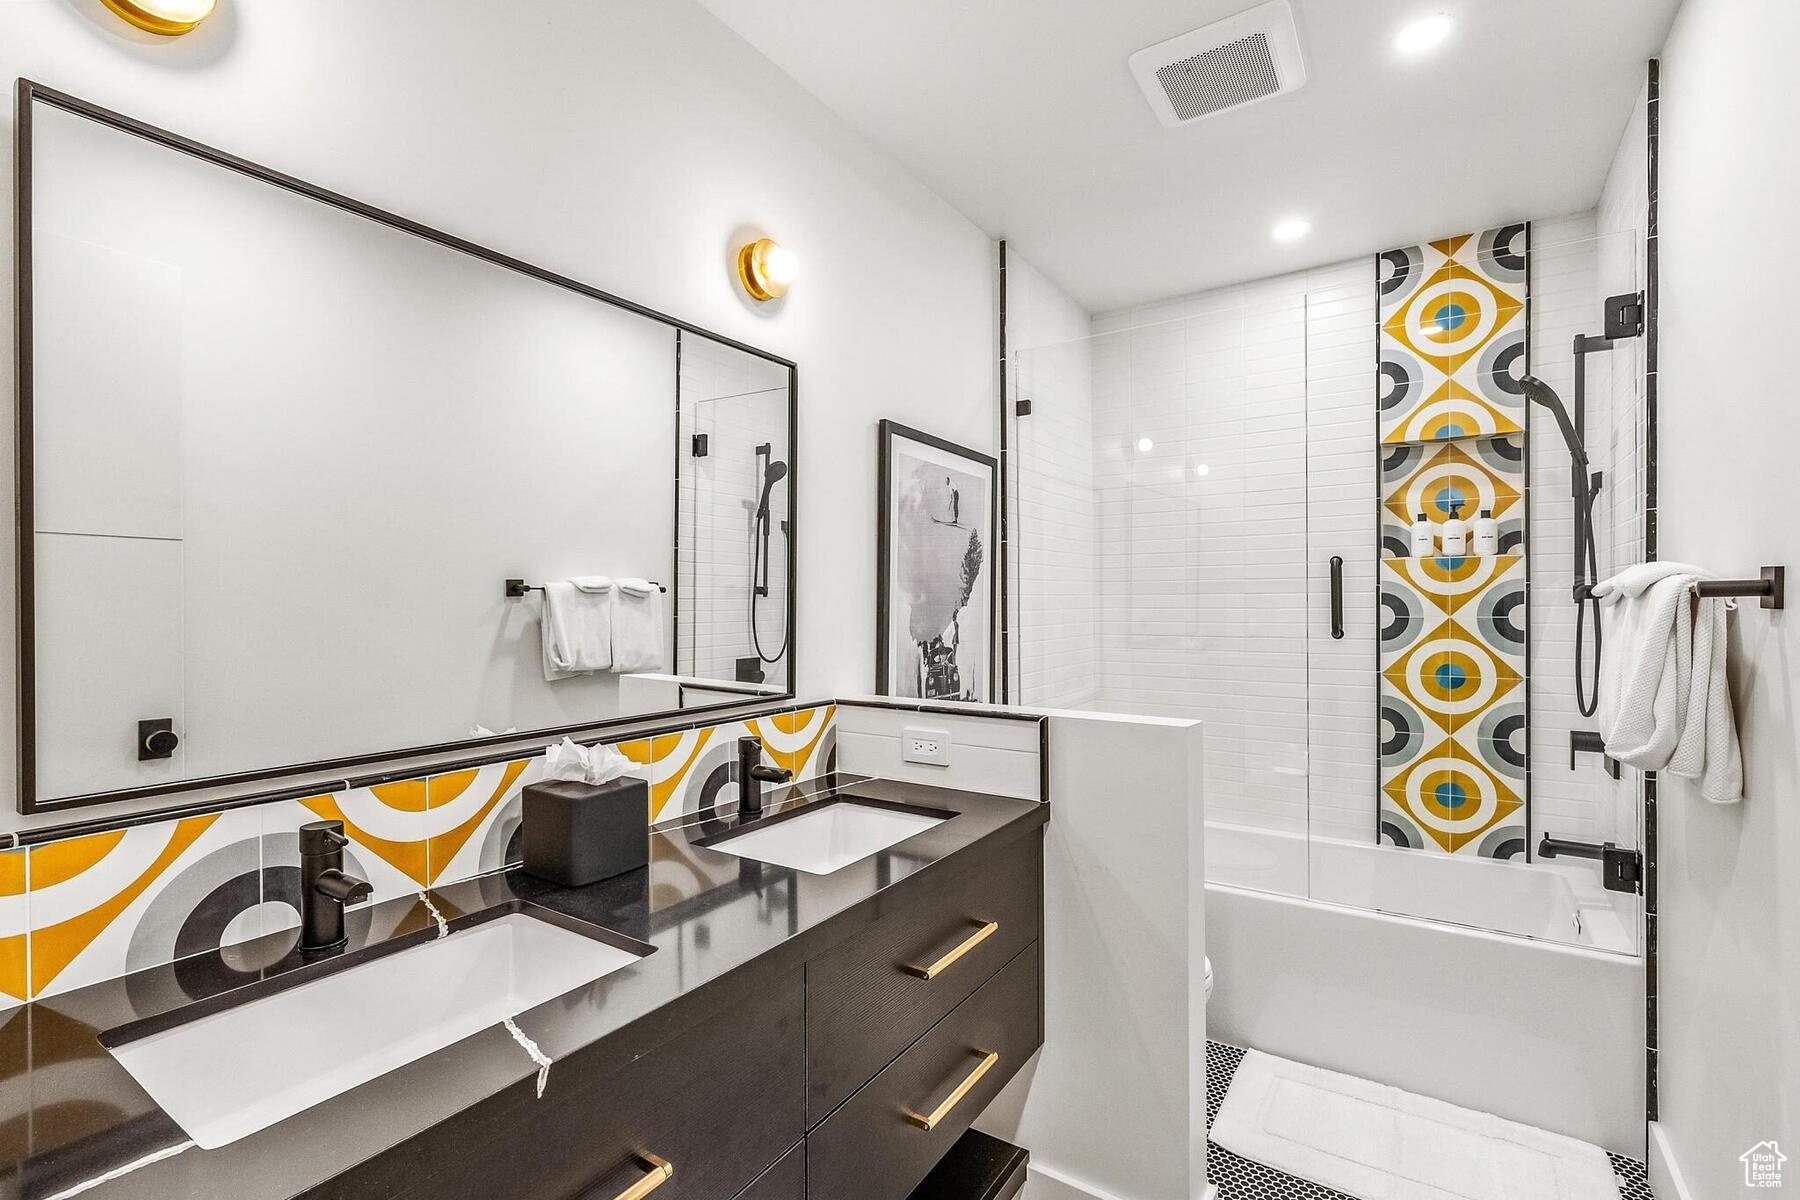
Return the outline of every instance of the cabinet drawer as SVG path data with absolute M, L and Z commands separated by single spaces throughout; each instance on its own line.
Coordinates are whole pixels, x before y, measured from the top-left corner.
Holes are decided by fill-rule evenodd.
M 1035 941 L 961 1005 L 810 1133 L 807 1140 L 807 1200 L 905 1200 L 1041 1043 L 1039 1020 L 1040 966 L 1038 945 Z
M 534 1099 L 528 1083 L 517 1102 L 413 1155 L 404 1185 L 379 1194 L 431 1200 L 612 1200 L 623 1195 L 648 1200 L 731 1200 L 804 1135 L 803 982 L 797 970 L 756 993 L 742 1007 L 702 1022 L 615 1071 L 583 1075 L 581 1054 L 555 1064 L 543 1099 Z M 775 1189 L 768 1200 L 791 1200 L 791 1194 Z
M 738 1200 L 804 1200 L 805 1188 L 805 1146 L 803 1142 L 796 1145 L 786 1154 L 752 1183 L 739 1195 Z
M 808 1123 L 817 1123 L 921 1036 L 1040 934 L 1042 884 L 1042 837 L 1037 834 L 949 879 L 937 893 L 918 898 L 807 964 Z

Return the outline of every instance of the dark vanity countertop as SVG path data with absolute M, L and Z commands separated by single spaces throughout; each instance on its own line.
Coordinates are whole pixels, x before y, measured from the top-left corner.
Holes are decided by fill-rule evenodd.
M 298 931 L 290 930 L 24 1005 L 0 1015 L 0 1197 L 39 1200 L 79 1195 L 94 1200 L 229 1197 L 233 1200 L 285 1200 L 313 1189 L 335 1190 L 334 1178 L 509 1087 L 535 1087 L 536 1066 L 498 1024 L 225 1147 L 199 1149 L 106 1051 L 99 1037 L 130 1023 L 204 1012 L 238 989 L 273 990 L 345 965 L 343 957 L 304 963 L 293 949 Z M 453 930 L 522 900 L 655 946 L 639 962 L 519 1015 L 516 1024 L 554 1061 L 581 1050 L 583 1072 L 629 1061 L 732 1002 L 736 987 L 710 985 L 730 974 L 748 984 L 794 967 L 933 885 L 928 875 L 949 859 L 970 865 L 1048 821 L 1048 807 L 1040 803 L 887 781 L 864 781 L 836 792 L 950 811 L 957 815 L 891 849 L 827 875 L 811 875 L 710 850 L 699 843 L 731 827 L 717 822 L 652 831 L 650 866 L 586 888 L 561 888 L 513 870 L 431 890 L 430 899 Z M 416 895 L 350 911 L 348 955 L 375 957 L 438 936 L 436 920 Z M 551 1066 L 548 1089 L 558 1089 L 557 1066 Z

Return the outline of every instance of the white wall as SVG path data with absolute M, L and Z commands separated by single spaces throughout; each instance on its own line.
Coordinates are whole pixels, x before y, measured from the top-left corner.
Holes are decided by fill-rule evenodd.
M 1786 0 L 1688 0 L 1677 17 L 1663 57 L 1660 181 L 1661 351 L 1658 425 L 1661 557 L 1704 565 L 1732 575 L 1754 575 L 1763 563 L 1800 567 L 1800 520 L 1796 520 L 1794 455 L 1800 439 L 1792 366 L 1793 281 L 1800 270 L 1800 244 L 1792 237 L 1794 196 L 1800 189 L 1800 150 L 1791 133 L 1800 114 L 1791 50 L 1800 40 L 1800 9 Z M 1792 1171 L 1800 1159 L 1800 797 L 1800 629 L 1790 609 L 1776 614 L 1747 603 L 1733 620 L 1730 667 L 1744 753 L 1745 797 L 1740 806 L 1710 807 L 1689 784 L 1663 776 L 1659 796 L 1659 1091 L 1663 1134 L 1697 1200 L 1742 1195 L 1740 1155 L 1762 1139 L 1780 1140 Z
M 979 449 L 993 448 L 994 330 L 990 245 L 976 228 L 862 140 L 728 30 L 687 0 L 646 5 L 614 0 L 545 0 L 501 17 L 475 0 L 316 0 L 306 5 L 229 4 L 197 32 L 175 41 L 137 34 L 95 4 L 25 0 L 0 6 L 0 75 L 29 77 L 568 274 L 797 360 L 801 364 L 797 553 L 803 586 L 799 690 L 856 691 L 872 682 L 876 420 L 889 415 Z M 785 301 L 758 308 L 737 291 L 729 255 L 751 230 L 770 232 L 800 256 L 804 275 Z M 4 791 L 11 792 L 11 706 L 0 717 Z M 0 352 L 0 370 L 12 377 L 11 341 Z M 17 825 L 8 794 L 0 824 Z M 13 320 L 8 288 L 0 320 Z M 10 235 L 0 262 L 10 274 Z

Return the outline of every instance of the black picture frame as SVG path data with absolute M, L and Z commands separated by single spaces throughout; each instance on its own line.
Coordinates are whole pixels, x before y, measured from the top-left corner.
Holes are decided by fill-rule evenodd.
M 799 382 L 796 362 L 569 277 L 22 77 L 15 79 L 14 243 L 15 261 L 16 598 L 17 809 L 28 815 L 205 790 L 218 794 L 209 801 L 223 803 L 284 794 L 301 777 L 346 776 L 351 767 L 392 766 L 398 778 L 425 770 L 423 760 L 499 748 L 518 742 L 520 733 L 469 738 L 44 799 L 36 796 L 36 733 L 34 379 L 32 215 L 33 111 L 40 103 L 480 260 L 775 364 L 787 371 L 790 471 L 787 478 L 790 538 L 798 545 L 798 422 Z M 797 697 L 797 557 L 788 562 L 786 683 L 782 693 L 761 698 L 772 703 Z M 637 714 L 527 731 L 528 736 L 589 738 L 640 725 L 657 714 Z M 680 716 L 739 707 L 747 701 L 736 699 L 666 713 Z M 670 598 L 679 645 L 682 597 Z M 148 813 L 179 811 L 191 805 L 177 799 Z
M 1003 567 L 998 558 L 998 463 L 993 456 L 885 418 L 878 424 L 878 503 L 876 639 L 876 693 L 919 700 L 994 704 L 996 695 L 996 581 Z M 916 679 L 910 684 L 898 677 L 897 663 L 902 655 L 896 649 L 891 623 L 897 603 L 894 559 L 898 503 L 896 469 L 903 443 L 908 442 L 956 461 L 954 468 L 983 476 L 987 502 L 981 506 L 982 524 L 976 532 L 982 557 L 978 575 L 965 594 L 965 605 L 981 594 L 986 618 L 978 627 L 982 641 L 978 651 L 982 671 L 978 685 L 942 689 L 951 671 L 960 676 L 960 636 L 937 666 L 940 689 L 934 691 L 930 683 Z M 951 627 L 963 634 L 959 617 Z

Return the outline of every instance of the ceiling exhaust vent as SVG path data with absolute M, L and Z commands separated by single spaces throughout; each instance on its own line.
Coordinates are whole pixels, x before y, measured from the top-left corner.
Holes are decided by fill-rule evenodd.
M 1163 126 L 1176 127 L 1297 89 L 1305 82 L 1305 70 L 1289 0 L 1272 0 L 1247 11 L 1139 51 L 1128 60 L 1132 71 Z

